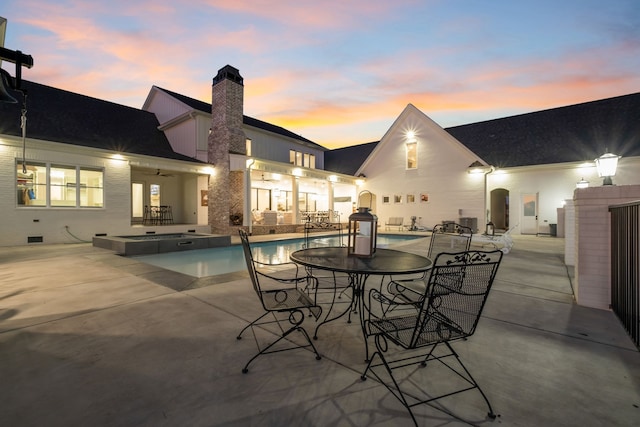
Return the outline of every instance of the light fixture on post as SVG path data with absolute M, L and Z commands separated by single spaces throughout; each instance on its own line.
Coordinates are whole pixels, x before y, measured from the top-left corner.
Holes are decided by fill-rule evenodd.
M 370 258 L 375 255 L 377 243 L 377 216 L 371 213 L 371 207 L 373 196 L 371 192 L 364 190 L 358 195 L 358 201 L 360 204 L 360 196 L 364 193 L 369 193 L 370 197 L 370 202 L 369 207 L 365 207 L 359 206 L 357 211 L 349 216 L 348 239 L 348 255 L 357 257 Z
M 581 178 L 581 180 L 576 183 L 576 188 L 580 188 L 578 189 L 584 188 L 588 188 L 589 186 L 589 181 L 587 181 L 583 178 Z
M 618 160 L 620 156 L 611 153 L 607 152 L 595 160 L 596 165 L 599 177 L 603 177 L 603 185 L 613 185 L 612 178 L 616 173 L 617 166 Z
M 7 20 L 0 16 L 0 62 L 6 60 L 15 64 L 15 79 L 10 76 L 8 72 L 0 68 L 0 102 L 7 103 L 15 103 L 19 102 L 7 91 L 7 86 L 13 90 L 21 92 L 23 99 L 23 107 L 21 113 L 20 124 L 22 131 L 22 146 L 23 150 L 22 157 L 22 169 L 23 173 L 27 174 L 26 157 L 26 135 L 27 115 L 27 91 L 21 87 L 22 79 L 21 80 L 22 66 L 29 68 L 33 67 L 33 59 L 30 55 L 26 55 L 18 50 L 14 51 L 3 47 Z

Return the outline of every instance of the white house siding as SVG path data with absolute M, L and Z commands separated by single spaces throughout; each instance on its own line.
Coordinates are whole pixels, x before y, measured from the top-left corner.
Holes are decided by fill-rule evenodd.
M 164 124 L 174 118 L 186 113 L 191 110 L 191 108 L 175 98 L 156 88 L 153 86 L 143 106 L 142 110 L 153 112 L 156 116 L 160 124 Z
M 21 159 L 21 145 L 7 145 L 7 140 L 1 139 L 0 144 L 0 165 L 5 172 L 0 178 L 0 197 L 6 201 L 0 208 L 0 215 L 3 219 L 0 225 L 1 246 L 27 245 L 28 237 L 41 237 L 44 244 L 78 242 L 67 230 L 81 240 L 90 241 L 96 233 L 105 233 L 112 234 L 117 230 L 130 230 L 130 169 L 127 161 L 110 159 L 110 154 L 96 150 L 84 150 L 80 152 L 70 145 L 62 144 L 47 145 L 27 140 L 27 161 L 104 168 L 104 208 L 89 209 L 81 208 L 17 207 L 15 180 L 16 159 Z
M 166 136 L 169 141 L 174 152 L 190 157 L 195 158 L 197 157 L 196 145 L 194 143 L 196 140 L 196 124 L 195 120 L 187 120 L 173 126 L 164 130 Z
M 247 138 L 251 139 L 251 157 L 289 164 L 290 158 L 290 150 L 311 154 L 315 155 L 316 169 L 324 169 L 324 151 L 317 148 L 313 148 L 287 138 L 251 127 L 245 126 L 243 129 Z
M 484 204 L 484 176 L 466 173 L 469 165 L 479 159 L 436 124 L 412 106 L 408 106 L 384 137 L 359 172 L 367 177 L 366 188 L 376 194 L 376 204 L 374 211 L 382 224 L 390 217 L 403 217 L 406 225 L 410 224 L 410 216 L 416 216 L 420 225 L 429 227 L 447 220 L 458 222 L 460 218 L 478 218 L 478 225 L 482 223 Z M 414 130 L 417 141 L 417 169 L 406 169 L 406 134 L 407 130 Z M 407 204 L 407 195 L 414 195 L 415 202 Z M 394 203 L 395 194 L 402 197 L 402 203 Z M 428 202 L 421 201 L 421 194 L 428 195 Z M 389 204 L 383 203 L 384 196 L 389 196 L 390 200 Z

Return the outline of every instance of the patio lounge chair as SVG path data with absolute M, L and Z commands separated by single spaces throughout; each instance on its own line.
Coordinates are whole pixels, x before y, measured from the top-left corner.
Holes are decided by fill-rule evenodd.
M 403 217 L 390 217 L 388 221 L 385 224 L 385 229 L 388 230 L 392 227 L 398 227 L 398 230 L 402 230 L 403 226 Z
M 368 372 L 376 377 L 408 410 L 417 427 L 418 423 L 412 411 L 413 407 L 477 388 L 488 406 L 488 417 L 494 420 L 496 416 L 487 397 L 451 345 L 455 341 L 469 337 L 474 333 L 503 255 L 501 251 L 486 252 L 478 251 L 468 251 L 456 254 L 443 253 L 438 255 L 430 272 L 419 310 L 413 310 L 414 304 L 394 301 L 375 289 L 370 289 L 368 302 L 365 306 L 368 316 L 364 324 L 369 336 L 374 335 L 376 350 L 362 375 L 362 380 L 366 380 Z M 395 310 L 388 307 L 410 305 L 410 310 Z M 428 366 L 433 372 L 411 368 L 415 365 Z M 442 373 L 455 375 L 443 377 Z
M 484 247 L 488 246 L 492 248 L 501 250 L 502 252 L 506 254 L 510 252 L 514 244 L 512 235 L 512 231 L 518 226 L 510 227 L 505 233 L 498 235 L 490 236 L 492 235 L 481 234 L 473 235 L 471 243 L 475 245 L 479 245 L 484 248 Z
M 241 371 L 247 374 L 250 363 L 261 355 L 302 348 L 310 347 L 315 354 L 317 361 L 321 358 L 305 329 L 301 326 L 306 316 L 307 312 L 317 320 L 322 313 L 322 309 L 302 290 L 298 286 L 303 284 L 307 286 L 310 281 L 316 281 L 313 277 L 298 274 L 298 267 L 295 263 L 265 264 L 254 260 L 250 246 L 247 233 L 243 229 L 239 230 L 247 268 L 254 288 L 264 310 L 263 314 L 241 330 L 237 337 L 238 341 L 247 329 L 251 328 L 255 335 L 254 327 L 272 324 L 277 324 L 280 335 L 275 341 L 261 348 L 256 337 L 259 352 L 250 359 Z M 289 335 L 295 331 L 301 332 L 306 343 L 298 345 Z M 293 276 L 287 268 L 284 273 L 289 273 L 286 277 L 276 273 L 279 269 L 281 271 L 283 266 L 293 268 Z M 288 344 L 283 346 L 275 346 L 284 339 Z M 269 267 L 270 273 L 264 271 L 264 267 Z M 262 319 L 270 315 L 273 320 Z M 282 319 L 282 314 L 286 315 L 287 319 Z M 312 286 L 314 290 L 318 286 Z

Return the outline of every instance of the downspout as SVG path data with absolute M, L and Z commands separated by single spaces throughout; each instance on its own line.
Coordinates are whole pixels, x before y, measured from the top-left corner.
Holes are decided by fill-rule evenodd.
M 489 215 L 489 213 L 487 209 L 487 201 L 488 193 L 487 195 L 488 185 L 488 175 L 494 172 L 495 168 L 492 166 L 490 166 L 490 170 L 484 174 L 484 217 L 485 215 L 484 225 L 486 226 L 490 220 Z

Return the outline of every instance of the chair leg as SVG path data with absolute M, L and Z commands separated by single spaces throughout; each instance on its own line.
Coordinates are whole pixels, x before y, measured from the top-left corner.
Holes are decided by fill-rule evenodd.
M 361 377 L 363 381 L 367 379 L 367 372 L 371 371 L 378 381 L 384 385 L 400 402 L 407 409 L 413 420 L 416 426 L 418 425 L 411 408 L 418 405 L 428 403 L 446 397 L 474 389 L 477 389 L 483 398 L 488 408 L 487 416 L 491 419 L 495 419 L 497 417 L 487 397 L 480 386 L 460 359 L 458 355 L 452 347 L 449 342 L 444 342 L 451 353 L 438 356 L 434 352 L 439 343 L 432 346 L 426 357 L 414 356 L 389 363 L 384 356 L 388 348 L 388 344 L 384 336 L 380 335 L 375 336 L 376 351 L 371 358 Z M 447 368 L 470 384 L 470 387 L 464 388 L 437 396 L 422 400 L 416 399 L 416 403 L 409 403 L 395 378 L 393 374 L 393 369 L 418 363 L 425 367 L 428 361 L 438 361 Z M 391 378 L 392 384 L 387 384 L 372 367 L 384 366 L 388 376 Z M 442 360 L 453 355 L 465 374 L 455 368 L 448 363 Z M 380 357 L 381 362 L 377 364 L 373 363 L 376 355 Z M 422 360 L 411 363 L 407 363 L 408 361 L 417 358 Z M 392 368 L 392 364 L 398 365 Z
M 378 381 L 386 387 L 392 395 L 398 399 L 403 406 L 407 409 L 416 427 L 419 426 L 411 408 L 413 405 L 409 404 L 394 376 L 391 368 L 384 356 L 384 352 L 388 349 L 388 344 L 383 336 L 377 334 L 375 337 L 376 350 L 370 359 L 365 370 L 361 376 L 361 380 L 363 381 L 367 379 L 366 375 L 368 371 L 371 371 Z M 383 380 L 380 377 L 375 371 L 371 369 L 374 366 L 380 366 L 380 365 L 384 366 L 387 373 L 393 382 L 393 386 L 389 385 Z M 380 356 L 381 364 L 376 365 L 373 365 L 376 355 Z
M 260 316 L 243 328 L 237 336 L 238 341 L 239 340 L 242 338 L 242 334 L 248 329 L 258 322 L 259 321 L 268 315 L 272 313 L 269 312 L 265 312 L 264 314 Z
M 293 325 L 286 331 L 280 327 L 282 333 L 279 337 L 257 353 L 248 361 L 242 370 L 243 373 L 247 373 L 249 365 L 258 357 L 261 355 L 296 349 L 300 348 L 311 347 L 316 356 L 316 360 L 321 360 L 321 357 L 305 329 L 300 325 L 304 319 L 304 314 L 299 310 L 295 310 L 289 314 L 289 322 Z M 275 345 L 284 339 L 294 331 L 298 331 L 302 333 L 308 344 L 306 345 L 292 347 L 276 350 L 269 350 Z M 237 339 L 241 339 L 241 334 L 250 327 L 257 325 L 257 322 L 269 314 L 275 314 L 271 312 L 266 312 L 266 313 L 244 328 L 243 329 L 238 336 Z M 276 318 L 275 322 L 280 326 L 280 321 Z M 297 319 L 294 313 L 298 314 L 299 316 Z
M 470 381 L 469 382 L 473 384 L 478 390 L 487 404 L 489 411 L 487 415 L 491 419 L 495 419 L 497 415 L 495 414 L 489 401 L 487 397 L 483 391 L 480 386 L 460 359 L 457 353 L 451 346 L 449 342 L 445 342 L 445 343 L 467 375 Z

